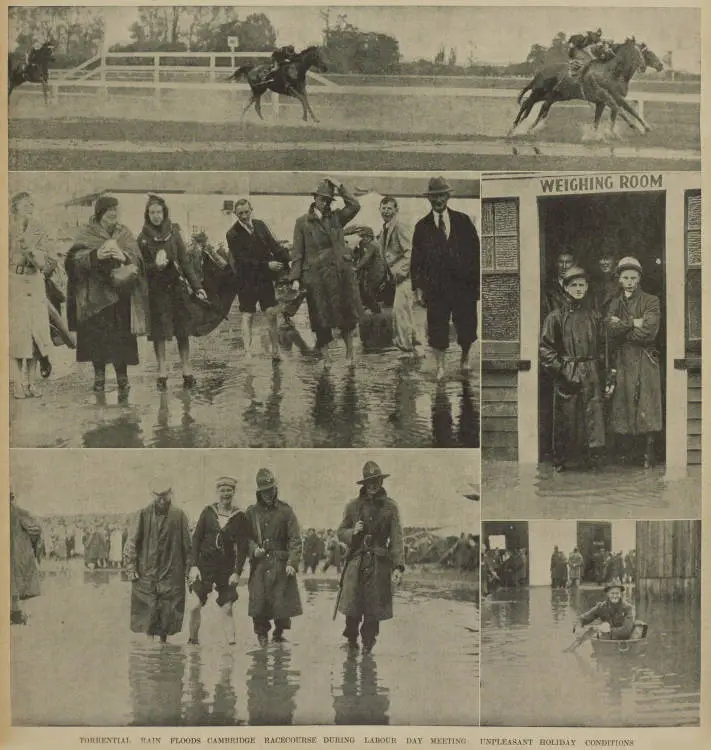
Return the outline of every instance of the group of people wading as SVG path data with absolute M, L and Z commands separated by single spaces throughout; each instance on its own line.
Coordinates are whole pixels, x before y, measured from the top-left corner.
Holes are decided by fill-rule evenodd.
M 188 582 L 189 644 L 198 645 L 202 609 L 213 590 L 223 616 L 228 644 L 237 642 L 233 606 L 238 599 L 238 585 L 245 563 L 249 559 L 248 612 L 260 647 L 267 646 L 271 630 L 273 642 L 283 642 L 293 618 L 303 613 L 296 576 L 302 556 L 302 538 L 295 510 L 280 498 L 276 479 L 269 469 L 260 469 L 256 476 L 256 502 L 243 511 L 234 504 L 238 481 L 226 476 L 216 480 L 218 500 L 204 507 L 191 537 L 186 514 L 172 503 L 173 491 L 169 481 L 155 481 L 151 487 L 153 502 L 138 513 L 125 546 L 124 561 L 126 572 L 132 582 L 131 630 L 166 641 L 168 636 L 181 632 L 186 604 L 186 577 Z M 403 533 L 397 503 L 387 495 L 383 482 L 388 476 L 371 460 L 364 465 L 359 494 L 347 504 L 336 536 L 346 547 L 336 609 L 345 616 L 345 636 L 349 650 L 370 653 L 375 645 L 380 622 L 393 617 L 393 585 L 399 585 L 404 568 Z
M 157 389 L 167 390 L 166 342 L 176 338 L 185 389 L 196 385 L 190 359 L 190 336 L 209 334 L 228 314 L 235 296 L 239 301 L 246 359 L 250 356 L 253 318 L 258 306 L 267 318 L 273 359 L 280 360 L 277 324 L 282 303 L 276 301 L 275 284 L 285 285 L 285 299 L 290 306 L 306 300 L 316 350 L 326 370 L 330 367 L 330 345 L 338 328 L 344 341 L 348 366 L 355 365 L 354 334 L 365 317 L 354 254 L 345 241 L 345 228 L 360 211 L 360 202 L 346 186 L 329 178 L 317 184 L 308 212 L 295 221 L 292 252 L 276 241 L 265 223 L 256 218 L 249 198 L 238 198 L 234 204 L 235 223 L 226 234 L 227 253 L 208 255 L 205 235 L 193 237 L 193 248 L 188 249 L 163 197 L 149 195 L 145 208 L 143 225 L 137 237 L 119 219 L 119 199 L 103 195 L 96 200 L 90 220 L 80 228 L 65 258 L 68 330 L 63 330 L 65 342 L 76 347 L 76 361 L 93 363 L 95 393 L 105 392 L 107 364 L 115 368 L 119 400 L 129 393 L 128 367 L 139 363 L 138 338 L 146 335 L 153 343 L 158 366 Z M 452 189 L 442 177 L 431 179 L 426 193 L 433 210 L 417 223 L 412 237 L 399 225 L 397 198 L 385 196 L 379 208 L 385 224 L 377 239 L 377 252 L 394 287 L 391 341 L 405 352 L 417 355 L 413 306 L 415 299 L 427 307 L 428 339 L 434 353 L 438 380 L 443 378 L 452 322 L 461 348 L 461 370 L 468 372 L 470 349 L 476 338 L 479 289 L 479 239 L 473 223 L 466 214 L 447 208 Z M 44 275 L 51 261 L 47 234 L 34 218 L 31 195 L 21 192 L 12 199 L 10 238 L 10 300 L 15 312 L 11 333 L 11 356 L 17 364 L 13 393 L 18 399 L 37 395 L 35 374 L 36 364 L 49 356 L 50 333 Z M 67 328 L 56 310 L 51 306 L 60 328 Z M 341 208 L 331 208 L 338 198 L 344 203 Z
M 553 387 L 552 455 L 555 470 L 560 471 L 573 461 L 592 467 L 599 466 L 605 448 L 614 443 L 616 455 L 622 460 L 631 459 L 639 442 L 643 441 L 643 464 L 647 469 L 655 462 L 654 437 L 662 428 L 662 406 L 660 365 L 656 342 L 660 324 L 660 299 L 642 290 L 643 267 L 635 257 L 627 256 L 617 261 L 609 253 L 600 258 L 600 276 L 590 282 L 588 272 L 575 263 L 572 253 L 562 251 L 556 261 L 556 276 L 546 288 L 544 298 L 545 317 L 540 338 L 540 362 Z

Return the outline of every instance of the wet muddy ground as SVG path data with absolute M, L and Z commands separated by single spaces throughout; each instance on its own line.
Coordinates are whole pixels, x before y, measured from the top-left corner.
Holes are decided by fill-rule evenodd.
M 478 595 L 473 588 L 441 581 L 405 579 L 395 595 L 393 620 L 382 623 L 378 642 L 371 656 L 351 656 L 342 646 L 343 617 L 331 621 L 337 586 L 336 571 L 299 580 L 304 614 L 294 620 L 288 643 L 258 648 L 246 611 L 247 590 L 240 584 L 241 597 L 235 608 L 238 634 L 236 646 L 226 646 L 217 609 L 212 597 L 205 606 L 199 646 L 187 645 L 187 631 L 172 637 L 165 646 L 129 632 L 130 587 L 117 571 L 84 572 L 80 563 L 43 577 L 41 597 L 25 602 L 29 623 L 11 628 L 12 712 L 14 725 L 82 725 L 86 726 L 183 725 L 213 726 L 307 724 L 477 725 L 478 721 Z

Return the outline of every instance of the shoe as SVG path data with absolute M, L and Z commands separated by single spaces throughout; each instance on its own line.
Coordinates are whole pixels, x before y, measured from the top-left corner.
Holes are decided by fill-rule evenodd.
M 275 631 L 272 638 L 273 642 L 277 642 L 281 643 L 283 642 L 287 642 L 287 640 L 283 633 L 278 631 Z
M 48 356 L 44 356 L 39 359 L 40 369 L 40 373 L 43 379 L 49 378 L 52 372 L 52 365 L 50 360 Z
M 10 621 L 11 625 L 16 624 L 25 625 L 27 622 L 27 617 L 25 613 L 19 610 L 11 611 L 10 616 Z
M 41 394 L 39 391 L 35 390 L 33 386 L 28 384 L 25 388 L 26 397 L 31 398 L 40 398 Z
M 193 645 L 199 645 L 199 641 L 198 638 L 189 638 L 187 642 L 188 644 Z
M 163 376 L 159 376 L 156 381 L 156 386 L 158 391 L 163 392 L 167 391 L 167 377 Z
M 183 375 L 183 389 L 192 389 L 196 384 L 196 378 L 192 375 Z
M 263 648 L 267 646 L 268 644 L 268 636 L 265 634 L 261 634 L 257 636 L 259 646 Z

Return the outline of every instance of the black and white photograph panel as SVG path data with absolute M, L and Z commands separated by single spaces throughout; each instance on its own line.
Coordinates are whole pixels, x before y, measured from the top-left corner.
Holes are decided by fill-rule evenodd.
M 472 173 L 335 173 L 15 172 L 10 176 L 11 434 L 12 447 L 126 448 L 167 447 L 399 447 L 479 448 L 479 177 Z
M 479 616 L 479 474 L 478 451 L 116 451 L 16 451 L 12 452 L 10 513 L 12 530 L 11 687 L 13 726 L 103 726 L 363 725 L 478 726 Z
M 487 521 L 482 523 L 482 600 L 481 721 L 486 726 L 649 727 L 699 726 L 701 669 L 701 521 L 560 521 L 534 520 L 530 521 Z
M 487 518 L 587 517 L 608 519 L 631 517 L 666 518 L 701 516 L 701 177 L 699 173 L 676 172 L 485 175 L 482 180 L 482 307 L 483 329 L 482 388 L 483 480 Z
M 700 169 L 701 9 L 669 2 L 667 7 L 531 6 L 429 6 L 136 6 L 10 7 L 9 12 L 10 91 L 9 110 L 9 161 L 11 169 L 160 169 L 183 170 L 236 169 L 460 169 L 469 162 L 484 170 Z

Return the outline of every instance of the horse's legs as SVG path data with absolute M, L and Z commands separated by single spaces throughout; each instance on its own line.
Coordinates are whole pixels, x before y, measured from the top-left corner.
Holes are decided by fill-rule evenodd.
M 532 126 L 529 130 L 530 132 L 534 131 L 539 124 L 547 117 L 550 110 L 555 100 L 549 95 L 545 100 L 540 109 L 537 117 Z
M 257 95 L 255 95 L 255 109 L 258 115 L 263 122 L 264 118 L 261 109 L 261 94 Z
M 318 118 L 315 115 L 310 105 L 306 92 L 304 90 L 303 97 L 304 95 L 304 100 L 306 107 L 311 115 L 312 120 L 317 123 L 320 122 Z
M 300 91 L 292 87 L 291 90 L 292 94 L 302 105 L 303 115 L 302 113 L 302 118 L 304 122 L 308 121 L 308 112 L 310 108 L 307 109 L 308 103 L 304 94 Z
M 606 105 L 604 101 L 598 101 L 596 103 L 594 119 L 594 128 L 597 133 L 599 126 L 604 109 Z M 615 111 L 611 109 L 611 113 Z M 611 114 L 611 121 L 613 115 Z
M 611 94 L 610 95 L 616 102 L 620 108 L 630 114 L 634 120 L 638 121 L 642 126 L 646 134 L 651 131 L 651 127 L 646 122 L 622 96 L 615 96 Z
M 252 93 L 249 100 L 247 104 L 242 111 L 241 118 L 240 122 L 243 123 L 245 117 L 247 112 L 252 105 L 255 104 L 256 100 L 254 93 Z
M 48 99 L 49 87 L 47 81 L 43 80 L 42 78 L 41 82 L 44 100 L 45 105 L 48 104 Z
M 521 104 L 520 109 L 516 117 L 508 134 L 510 135 L 516 128 L 516 127 L 528 117 L 533 107 L 540 99 L 540 95 L 533 91 L 523 103 Z

